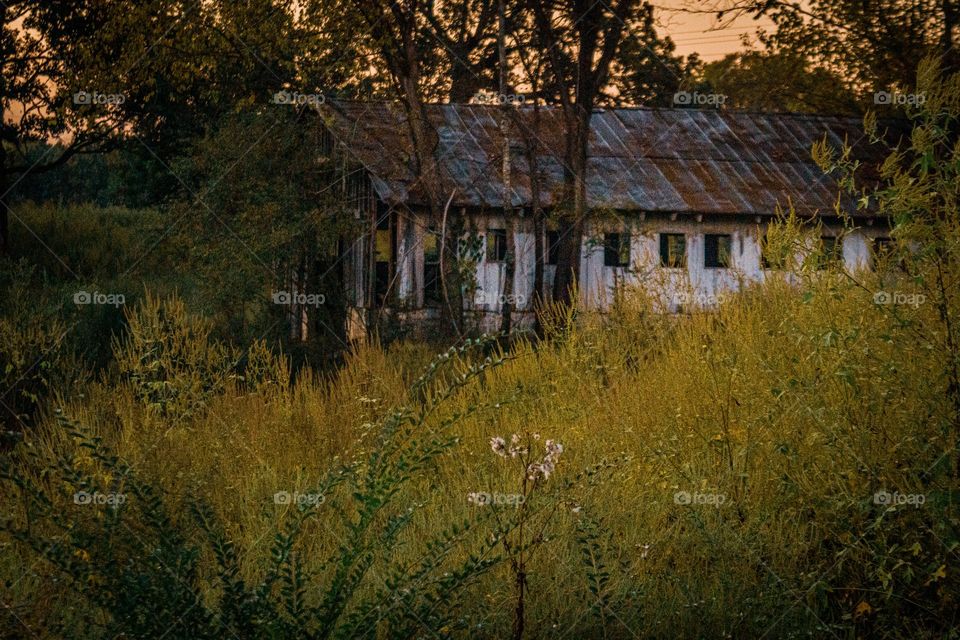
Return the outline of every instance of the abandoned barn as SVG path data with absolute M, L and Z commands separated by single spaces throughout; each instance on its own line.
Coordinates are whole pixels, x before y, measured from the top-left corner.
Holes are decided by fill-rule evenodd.
M 869 267 L 874 246 L 887 240 L 888 222 L 856 209 L 852 201 L 838 201 L 850 217 L 841 244 L 837 239 L 844 222 L 836 214 L 839 186 L 811 160 L 812 144 L 825 138 L 834 147 L 853 144 L 854 156 L 870 165 L 882 159 L 882 150 L 867 144 L 860 120 L 840 117 L 685 109 L 616 108 L 594 112 L 588 154 L 587 205 L 591 212 L 582 241 L 579 290 L 583 305 L 601 309 L 611 301 L 618 286 L 648 284 L 668 293 L 664 305 L 671 310 L 692 304 L 708 304 L 751 281 L 766 278 L 774 267 L 761 256 L 762 237 L 779 209 L 793 206 L 799 217 L 819 219 L 827 251 L 851 270 Z M 471 260 L 476 279 L 464 296 L 465 311 L 481 328 L 496 326 L 504 294 L 508 237 L 513 237 L 515 269 L 510 295 L 519 321 L 529 320 L 536 269 L 536 244 L 540 242 L 544 291 L 550 291 L 555 271 L 557 238 L 565 230 L 547 227 L 541 237 L 535 237 L 531 208 L 536 205 L 549 213 L 557 204 L 563 181 L 563 127 L 559 111 L 546 107 L 516 109 L 507 145 L 502 134 L 500 108 L 489 104 L 429 105 L 428 114 L 438 140 L 436 156 L 445 209 L 463 221 L 466 229 L 458 250 Z M 440 226 L 447 223 L 430 216 L 428 198 L 413 170 L 413 154 L 403 109 L 388 103 L 329 101 L 319 107 L 323 121 L 322 152 L 349 167 L 343 183 L 366 231 L 346 249 L 343 278 L 350 306 L 350 333 L 362 331 L 385 314 L 401 322 L 423 321 L 439 316 Z M 510 220 L 505 219 L 504 149 L 509 149 Z

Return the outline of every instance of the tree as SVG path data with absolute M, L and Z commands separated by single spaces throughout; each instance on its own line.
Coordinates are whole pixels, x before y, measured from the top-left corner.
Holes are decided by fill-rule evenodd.
M 804 57 L 785 52 L 750 51 L 743 53 L 730 54 L 718 61 L 704 65 L 700 80 L 710 92 L 726 96 L 725 107 L 758 111 L 842 114 L 859 114 L 862 110 L 860 102 L 842 79 L 825 68 L 813 65 Z
M 850 158 L 850 148 L 833 149 L 824 139 L 813 148 L 814 158 L 825 172 L 834 174 L 847 195 L 855 197 L 861 210 L 871 210 L 891 220 L 893 244 L 888 256 L 879 256 L 878 269 L 889 286 L 906 285 L 923 292 L 923 299 L 932 303 L 934 313 L 912 322 L 921 347 L 942 356 L 942 376 L 950 405 L 944 442 L 951 446 L 940 459 L 949 463 L 952 479 L 960 478 L 960 320 L 957 290 L 960 280 L 960 149 L 952 129 L 960 117 L 960 73 L 945 75 L 937 58 L 927 58 L 919 64 L 916 86 L 928 96 L 928 100 L 909 116 L 913 132 L 901 141 L 879 169 L 879 180 L 864 173 L 864 168 Z M 872 111 L 865 119 L 865 129 L 874 144 L 882 142 L 887 133 Z M 938 473 L 932 466 L 924 473 Z M 890 311 L 896 318 L 899 314 L 895 308 Z
M 601 96 L 604 102 L 620 106 L 659 106 L 668 107 L 673 105 L 673 96 L 685 82 L 696 75 L 702 64 L 695 53 L 686 58 L 675 54 L 675 45 L 669 37 L 661 39 L 656 31 L 653 5 L 643 4 L 637 9 L 636 14 L 630 22 L 631 27 L 624 38 L 617 56 L 612 63 L 611 82 L 613 89 L 610 96 Z
M 437 153 L 439 138 L 429 119 L 426 107 L 425 87 L 431 80 L 424 72 L 424 61 L 436 55 L 435 40 L 426 27 L 425 11 L 429 8 L 426 2 L 418 0 L 385 4 L 375 0 L 348 0 L 343 8 L 372 40 L 372 46 L 377 58 L 385 69 L 393 93 L 400 101 L 405 113 L 413 154 L 411 160 L 420 190 L 425 195 L 432 223 L 442 228 L 441 249 L 441 284 L 444 300 L 444 320 L 458 335 L 463 329 L 463 303 L 456 262 L 460 223 L 446 209 L 441 191 Z
M 565 215 L 568 231 L 561 235 L 557 269 L 554 284 L 554 300 L 570 302 L 572 288 L 578 280 L 581 248 L 587 210 L 586 199 L 587 153 L 592 112 L 608 83 L 612 64 L 624 38 L 630 29 L 628 23 L 634 16 L 634 10 L 639 6 L 637 0 L 621 0 L 609 3 L 584 0 L 526 0 L 532 13 L 536 43 L 549 63 L 549 83 L 545 88 L 562 111 L 565 130 L 564 173 L 564 193 Z
M 123 87 L 100 50 L 110 8 L 101 2 L 92 3 L 74 0 L 53 3 L 40 0 L 12 0 L 0 4 L 0 68 L 0 105 L 4 113 L 0 128 L 0 254 L 9 254 L 9 194 L 20 178 L 29 173 L 42 173 L 63 165 L 76 154 L 101 151 L 115 144 L 123 120 L 119 103 L 124 100 Z M 47 146 L 37 158 L 30 154 L 36 146 L 51 139 L 61 139 L 63 144 Z
M 774 22 L 776 30 L 772 33 L 761 34 L 761 40 L 770 52 L 786 52 L 808 61 L 814 61 L 847 82 L 852 89 L 871 98 L 874 91 L 903 90 L 914 82 L 921 61 L 930 54 L 940 59 L 945 71 L 957 71 L 960 61 L 960 3 L 956 0 L 813 0 L 801 3 L 790 0 L 717 0 L 707 8 L 693 11 L 716 13 L 721 20 L 745 15 L 766 16 Z
M 497 86 L 496 70 L 499 59 L 499 49 L 496 36 L 498 27 L 500 10 L 498 5 L 503 4 L 504 22 L 508 21 L 520 4 L 513 2 L 490 0 L 466 0 L 461 2 L 442 2 L 438 8 L 433 1 L 425 3 L 424 15 L 432 35 L 441 46 L 439 52 L 444 65 L 433 72 L 441 78 L 449 78 L 449 88 L 445 95 L 450 103 L 466 103 L 480 90 Z
M 203 276 L 199 280 L 205 312 L 219 316 L 218 326 L 244 344 L 268 335 L 278 338 L 296 355 L 311 355 L 313 362 L 342 347 L 345 303 L 335 264 L 337 240 L 355 231 L 352 212 L 339 188 L 343 177 L 333 160 L 316 161 L 320 132 L 315 113 L 287 104 L 274 104 L 265 100 L 262 104 L 223 117 L 175 167 L 187 185 L 187 193 L 171 210 L 175 218 L 183 218 L 182 243 L 191 248 L 194 269 Z

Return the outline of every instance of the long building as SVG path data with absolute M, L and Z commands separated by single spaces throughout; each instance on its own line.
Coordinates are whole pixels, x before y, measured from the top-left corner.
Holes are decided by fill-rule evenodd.
M 664 303 L 671 311 L 690 303 L 708 304 L 775 269 L 761 256 L 762 237 L 779 210 L 794 209 L 799 217 L 820 222 L 822 244 L 850 270 L 870 267 L 874 247 L 889 240 L 889 222 L 869 209 L 858 210 L 852 197 L 842 196 L 836 180 L 822 172 L 810 156 L 814 143 L 824 139 L 835 148 L 850 144 L 868 182 L 889 150 L 884 144 L 869 144 L 859 120 L 843 117 L 685 109 L 616 108 L 598 110 L 592 115 L 587 177 L 587 205 L 590 212 L 582 239 L 579 290 L 584 306 L 602 309 L 611 302 L 617 287 L 650 285 L 673 292 Z M 466 315 L 482 329 L 497 326 L 505 289 L 507 238 L 512 234 L 516 267 L 511 295 L 520 323 L 529 320 L 536 267 L 536 242 L 542 243 L 544 291 L 552 288 L 560 228 L 548 226 L 540 238 L 534 234 L 532 166 L 536 167 L 538 202 L 548 218 L 559 202 L 563 184 L 564 130 L 560 111 L 554 108 L 525 106 L 514 109 L 505 142 L 500 107 L 489 104 L 428 105 L 429 122 L 436 134 L 438 179 L 446 211 L 465 224 L 458 251 L 476 275 L 465 296 Z M 350 306 L 349 333 L 355 335 L 386 316 L 398 322 L 425 323 L 439 316 L 440 227 L 447 222 L 431 215 L 426 189 L 417 175 L 404 110 L 392 103 L 329 101 L 318 107 L 323 121 L 322 155 L 344 167 L 342 189 L 364 231 L 344 248 L 343 280 Z M 505 215 L 506 189 L 503 156 L 509 151 L 509 220 Z

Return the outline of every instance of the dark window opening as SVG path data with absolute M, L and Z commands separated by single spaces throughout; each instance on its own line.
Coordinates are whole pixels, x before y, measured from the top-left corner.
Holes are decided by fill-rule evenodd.
M 611 267 L 627 267 L 630 263 L 630 233 L 608 233 L 604 235 L 604 266 Z
M 889 237 L 878 237 L 873 239 L 873 247 L 875 255 L 887 255 L 892 252 L 895 248 L 894 240 Z
M 704 255 L 704 266 L 707 268 L 729 268 L 731 264 L 732 243 L 731 236 L 726 234 L 705 234 Z
M 889 237 L 879 237 L 873 239 L 873 254 L 876 260 L 888 260 L 895 252 L 895 241 Z
M 907 269 L 906 262 L 903 256 L 898 254 L 897 241 L 889 237 L 879 237 L 872 240 L 872 255 L 874 268 L 895 268 L 906 271 Z
M 487 243 L 486 250 L 486 258 L 487 262 L 504 262 L 506 258 L 507 245 L 506 240 L 506 229 L 488 229 L 486 239 Z
M 373 289 L 375 305 L 379 306 L 385 304 L 389 289 L 392 271 L 393 255 L 393 231 L 391 223 L 391 214 L 382 212 L 376 220 L 376 227 L 374 239 L 374 284 Z
M 424 266 L 423 283 L 424 305 L 437 306 L 441 300 L 441 291 L 439 238 L 436 231 L 431 228 L 426 231 L 423 242 L 423 254 Z
M 668 268 L 686 268 L 686 243 L 684 234 L 660 234 L 660 253 L 661 265 Z

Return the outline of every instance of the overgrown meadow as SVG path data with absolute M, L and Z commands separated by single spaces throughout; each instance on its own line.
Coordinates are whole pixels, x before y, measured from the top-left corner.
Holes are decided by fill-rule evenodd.
M 957 146 L 943 145 L 953 135 L 933 117 L 917 124 L 912 147 L 885 166 L 886 187 L 875 196 L 893 217 L 903 251 L 873 271 L 854 274 L 797 264 L 795 278 L 772 276 L 711 310 L 662 315 L 655 296 L 625 290 L 608 316 L 560 308 L 547 315 L 544 336 L 477 337 L 450 346 L 402 341 L 355 343 L 334 367 L 307 367 L 265 340 L 238 346 L 219 335 L 215 310 L 203 308 L 203 282 L 163 278 L 177 251 L 162 252 L 125 274 L 114 267 L 163 230 L 151 211 L 100 211 L 97 228 L 113 241 L 83 244 L 85 217 L 46 205 L 22 209 L 52 248 L 72 262 L 56 266 L 38 244 L 29 259 L 4 267 L 2 332 L 4 401 L 16 409 L 3 450 L 2 576 L 4 637 L 324 638 L 955 637 L 958 588 L 957 326 Z M 126 292 L 122 307 L 73 305 L 77 285 L 58 268 L 115 278 L 105 290 Z M 781 225 L 785 256 L 803 232 L 789 215 Z M 848 172 L 843 156 L 818 150 L 825 170 Z M 956 116 L 959 91 L 930 107 Z
M 859 634 L 938 637 L 947 634 L 956 608 L 955 452 L 951 453 L 951 412 L 940 376 L 946 355 L 917 332 L 931 320 L 930 304 L 891 308 L 875 304 L 872 294 L 835 275 L 808 282 L 803 290 L 772 283 L 712 312 L 671 319 L 655 314 L 643 300 L 626 300 L 607 318 L 585 317 L 536 344 L 519 338 L 506 349 L 485 341 L 433 358 L 423 345 L 360 346 L 335 374 L 290 376 L 284 359 L 251 349 L 240 372 L 237 355 L 210 339 L 207 327 L 174 299 L 143 298 L 130 313 L 128 330 L 114 342 L 116 375 L 86 383 L 55 401 L 7 460 L 3 574 L 12 601 L 4 627 L 17 635 L 18 619 L 49 637 L 163 633 L 173 637 L 263 637 L 310 633 L 347 637 L 509 636 L 515 620 L 517 558 L 524 553 L 527 637 L 554 637 L 558 628 L 573 637 L 739 637 Z M 547 439 L 563 444 L 553 472 L 530 481 L 521 458 L 543 458 Z M 498 455 L 490 439 L 516 435 L 525 453 Z M 885 496 L 924 496 L 922 504 L 897 503 Z M 78 504 L 77 493 L 104 498 Z

